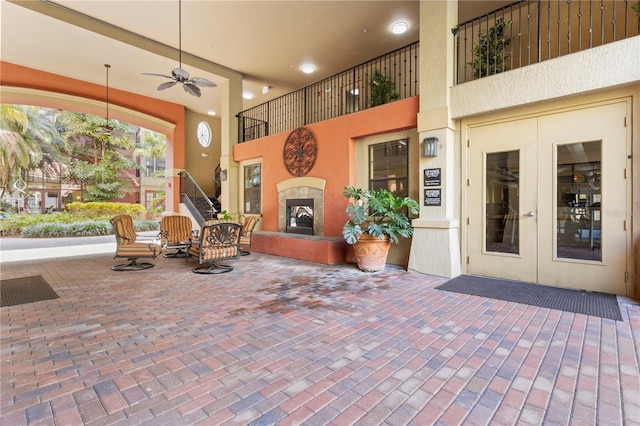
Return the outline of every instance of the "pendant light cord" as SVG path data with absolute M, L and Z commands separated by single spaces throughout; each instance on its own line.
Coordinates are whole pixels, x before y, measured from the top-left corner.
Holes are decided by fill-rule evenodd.
M 182 54 L 181 45 L 181 1 L 183 0 L 179 0 L 179 68 L 182 68 L 181 59 Z
M 107 126 L 109 126 L 109 68 L 112 67 L 108 64 L 105 64 L 106 72 L 106 114 Z

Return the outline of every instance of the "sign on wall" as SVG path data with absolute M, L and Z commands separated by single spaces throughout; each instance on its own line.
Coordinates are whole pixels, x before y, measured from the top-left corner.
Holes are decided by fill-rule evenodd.
M 425 188 L 424 193 L 424 206 L 441 206 L 441 188 L 433 189 L 429 189 Z
M 441 188 L 434 188 L 441 186 L 441 168 L 424 169 L 424 206 L 441 206 L 442 195 Z
M 433 168 L 429 169 L 424 169 L 424 186 L 428 187 L 441 186 L 441 168 Z

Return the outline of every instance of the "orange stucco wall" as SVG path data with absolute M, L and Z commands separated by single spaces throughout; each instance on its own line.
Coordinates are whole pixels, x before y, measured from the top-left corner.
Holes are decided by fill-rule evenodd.
M 175 126 L 172 134 L 167 134 L 167 130 L 153 125 L 153 121 L 142 121 L 138 115 L 127 115 L 116 110 L 109 110 L 110 117 L 152 130 L 166 134 L 167 142 L 166 167 L 170 169 L 185 169 L 184 133 L 185 125 L 185 106 L 110 88 L 109 93 L 109 104 L 117 105 L 124 108 L 158 118 Z M 57 93 L 104 102 L 106 94 L 105 86 L 86 82 L 17 65 L 0 61 L 0 85 L 5 86 L 40 90 L 53 93 Z M 78 103 L 72 105 L 63 98 L 58 99 L 52 98 L 39 100 L 32 97 L 26 98 L 2 96 L 1 103 L 24 104 L 36 104 L 45 107 L 59 108 L 98 115 L 104 115 L 106 110 L 101 107 L 88 104 L 82 104 L 79 109 Z M 169 177 L 167 180 L 167 209 L 177 211 L 179 202 L 179 182 L 177 177 Z
M 355 183 L 355 160 L 354 156 L 356 139 L 378 134 L 388 133 L 417 127 L 418 97 L 414 97 L 306 126 L 314 132 L 318 145 L 318 154 L 313 169 L 305 176 L 326 179 L 324 198 L 324 236 L 341 236 L 343 226 L 347 218 L 345 211 L 346 201 L 342 196 L 343 187 Z M 234 146 L 233 159 L 238 162 L 262 157 L 262 230 L 278 232 L 278 195 L 276 185 L 281 182 L 292 178 L 284 166 L 282 154 L 285 142 L 290 132 L 284 132 Z

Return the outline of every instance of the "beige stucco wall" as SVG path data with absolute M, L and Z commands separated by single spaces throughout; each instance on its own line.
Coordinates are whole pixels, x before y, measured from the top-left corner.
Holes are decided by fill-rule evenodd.
M 206 195 L 211 196 L 215 195 L 215 188 L 213 179 L 217 165 L 220 163 L 221 151 L 221 123 L 219 118 L 187 111 L 185 115 L 185 160 L 186 168 L 194 179 L 202 189 Z M 197 126 L 200 121 L 205 121 L 210 125 L 212 133 L 212 140 L 208 148 L 203 148 L 199 143 L 197 139 Z M 202 154 L 208 154 L 204 157 Z

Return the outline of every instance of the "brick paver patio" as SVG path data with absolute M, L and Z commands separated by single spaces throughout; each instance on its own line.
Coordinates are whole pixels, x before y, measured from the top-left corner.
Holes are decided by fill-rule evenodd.
M 623 322 L 435 290 L 445 280 L 389 267 L 384 273 L 364 274 L 351 265 L 327 266 L 254 253 L 234 263 L 234 272 L 217 276 L 194 275 L 183 259 L 155 259 L 156 268 L 138 272 L 113 272 L 109 268 L 117 262 L 108 254 L 0 264 L 3 279 L 41 274 L 61 297 L 54 300 L 1 308 L 1 425 L 151 424 L 332 425 L 528 424 L 640 425 L 640 305 L 620 297 Z

